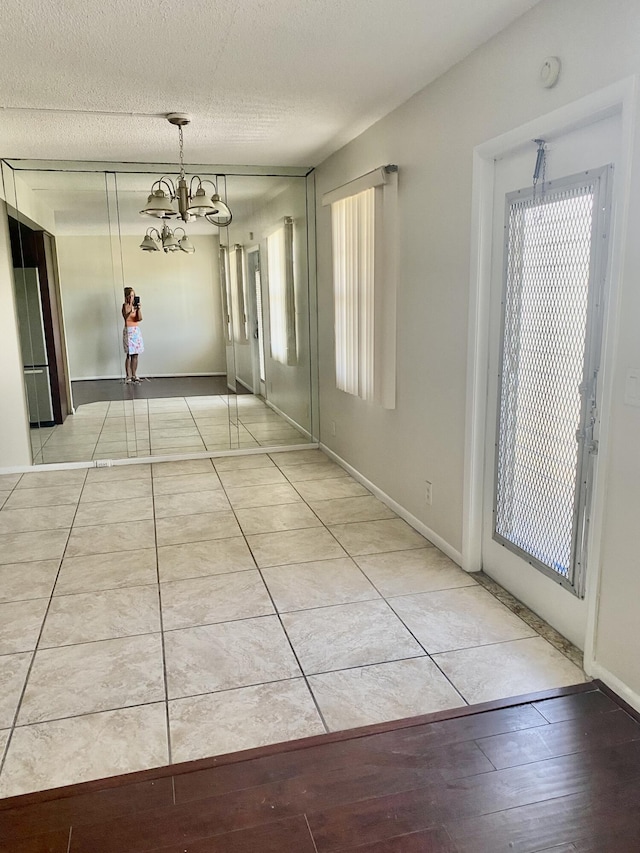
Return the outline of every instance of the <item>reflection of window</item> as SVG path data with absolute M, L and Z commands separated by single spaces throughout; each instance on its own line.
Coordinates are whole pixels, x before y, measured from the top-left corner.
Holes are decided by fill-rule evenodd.
M 331 205 L 333 268 L 335 358 L 336 388 L 364 400 L 375 400 L 387 408 L 395 408 L 396 290 L 396 241 L 397 167 L 387 165 L 323 195 L 323 205 Z
M 262 303 L 262 289 L 260 268 L 255 269 L 255 284 L 256 300 L 257 322 L 258 349 L 259 355 L 259 375 L 262 382 L 266 382 L 266 376 L 264 350 L 263 312 Z
M 283 364 L 294 365 L 297 361 L 297 348 L 295 318 L 295 295 L 293 265 L 293 219 L 286 217 L 283 226 L 270 234 L 267 239 L 268 285 L 271 358 Z
M 229 305 L 229 264 L 228 251 L 226 246 L 220 246 L 220 278 L 222 302 L 223 318 L 225 337 L 226 341 L 230 343 L 232 336 L 231 319 Z
M 247 329 L 247 319 L 245 306 L 244 289 L 243 258 L 243 247 L 239 244 L 235 244 L 230 253 L 230 280 L 235 334 L 235 340 L 238 342 L 247 342 L 248 338 Z

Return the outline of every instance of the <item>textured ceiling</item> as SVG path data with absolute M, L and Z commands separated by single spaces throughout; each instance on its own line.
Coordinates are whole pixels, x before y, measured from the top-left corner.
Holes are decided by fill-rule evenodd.
M 395 107 L 536 4 L 537 0 L 216 0 L 61 0 L 2 0 L 0 71 L 0 108 L 11 107 L 0 115 L 0 156 L 76 160 L 174 161 L 178 132 L 158 116 L 171 111 L 189 112 L 194 122 L 186 131 L 186 162 L 242 164 L 314 165 Z M 86 114 L 82 111 L 124 114 Z

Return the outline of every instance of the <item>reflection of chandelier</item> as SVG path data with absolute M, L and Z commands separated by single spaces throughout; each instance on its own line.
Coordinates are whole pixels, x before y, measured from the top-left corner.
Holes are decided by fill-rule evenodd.
M 226 227 L 232 222 L 232 215 L 227 205 L 221 200 L 215 182 L 208 180 L 203 180 L 198 176 L 194 176 L 187 182 L 184 168 L 183 145 L 183 127 L 190 122 L 190 117 L 184 114 L 172 113 L 167 115 L 168 121 L 179 128 L 179 148 L 180 174 L 176 183 L 170 176 L 164 176 L 153 183 L 145 207 L 139 212 L 160 219 L 181 218 L 185 223 L 201 216 L 218 227 Z M 179 249 L 191 253 L 195 250 L 182 229 L 184 235 L 182 239 L 173 241 L 173 234 L 165 225 L 159 234 L 156 229 L 149 229 L 141 245 L 144 251 L 154 251 L 160 248 L 149 232 L 154 231 L 158 235 L 155 239 L 161 242 L 165 251 L 175 251 Z M 213 194 L 209 198 L 204 186 L 210 183 L 214 190 Z M 186 239 L 187 248 L 183 248 L 183 244 Z
M 144 251 L 159 251 L 163 249 L 165 253 L 178 251 L 180 250 L 189 254 L 193 254 L 195 249 L 184 229 L 180 226 L 172 231 L 165 223 L 160 233 L 156 228 L 152 227 L 148 228 L 140 247 Z M 178 230 L 183 232 L 182 238 L 178 239 L 177 234 Z

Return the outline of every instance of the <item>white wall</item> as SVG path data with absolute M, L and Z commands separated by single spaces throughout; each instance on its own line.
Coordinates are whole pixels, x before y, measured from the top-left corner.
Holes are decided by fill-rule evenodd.
M 464 457 L 473 147 L 623 78 L 640 73 L 640 4 L 624 0 L 547 0 L 322 164 L 317 171 L 317 196 L 386 162 L 399 164 L 400 272 L 398 294 L 397 409 L 389 412 L 335 390 L 332 319 L 330 209 L 317 207 L 321 429 L 321 440 L 459 552 L 462 546 Z M 622 403 L 625 367 L 640 366 L 640 289 L 637 285 L 640 246 L 636 236 L 640 229 L 640 152 L 636 143 L 621 298 L 619 333 L 613 379 L 612 434 L 603 547 L 601 599 L 593 670 L 624 686 L 629 698 L 640 704 L 640 657 L 636 653 L 640 620 L 640 559 L 635 519 L 640 515 L 640 455 L 635 444 L 640 436 L 640 411 Z M 547 91 L 538 84 L 538 69 L 549 54 L 562 58 L 562 75 L 556 87 Z M 433 482 L 433 506 L 424 504 L 424 480 Z M 549 595 L 566 594 L 550 582 Z M 331 436 L 330 421 L 336 422 L 336 437 Z
M 124 372 L 122 338 L 122 284 L 133 287 L 143 301 L 143 320 L 141 325 L 145 346 L 144 355 L 140 357 L 139 373 L 144 376 L 226 373 L 219 278 L 217 236 L 194 235 L 191 239 L 197 251 L 191 256 L 184 253 L 144 252 L 139 248 L 140 237 L 126 236 L 121 237 L 122 263 L 120 268 L 120 246 L 112 253 L 112 242 L 108 236 L 87 236 L 65 235 L 57 239 L 61 288 L 72 379 L 122 376 Z
M 0 460 L 0 468 L 32 464 L 25 393 L 22 370 L 22 360 L 17 328 L 11 251 L 5 202 L 0 201 Z
M 53 215 L 34 195 L 15 172 L 3 164 L 2 169 L 3 179 L 0 183 L 0 199 L 6 196 L 6 204 L 0 201 L 0 469 L 31 464 L 30 434 L 22 369 L 22 360 L 15 305 L 13 265 L 7 217 L 7 205 L 14 211 L 18 206 L 22 214 L 51 233 L 55 233 Z

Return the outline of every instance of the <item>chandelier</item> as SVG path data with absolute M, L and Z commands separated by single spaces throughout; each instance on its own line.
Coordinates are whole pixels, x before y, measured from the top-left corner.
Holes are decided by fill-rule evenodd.
M 212 181 L 194 175 L 188 182 L 184 167 L 184 150 L 183 127 L 190 123 L 189 115 L 178 113 L 169 113 L 166 118 L 170 123 L 178 127 L 180 174 L 176 182 L 169 176 L 163 176 L 153 183 L 145 206 L 139 213 L 164 220 L 180 218 L 186 223 L 197 218 L 202 218 L 219 227 L 227 227 L 232 221 L 231 211 L 221 199 L 216 184 Z M 192 254 L 195 250 L 183 228 L 172 230 L 165 224 L 160 232 L 154 228 L 148 228 L 140 247 L 144 251 L 158 251 L 162 248 L 165 252 L 182 251 Z M 213 194 L 209 196 L 204 185 L 209 183 L 213 188 Z M 178 231 L 182 231 L 183 236 L 180 240 L 174 235 Z
M 192 255 L 196 250 L 182 226 L 172 230 L 165 224 L 160 231 L 152 227 L 148 228 L 140 247 L 144 251 L 159 251 L 162 249 L 165 253 L 178 251 L 182 251 Z M 183 236 L 178 240 L 177 231 L 182 231 Z

